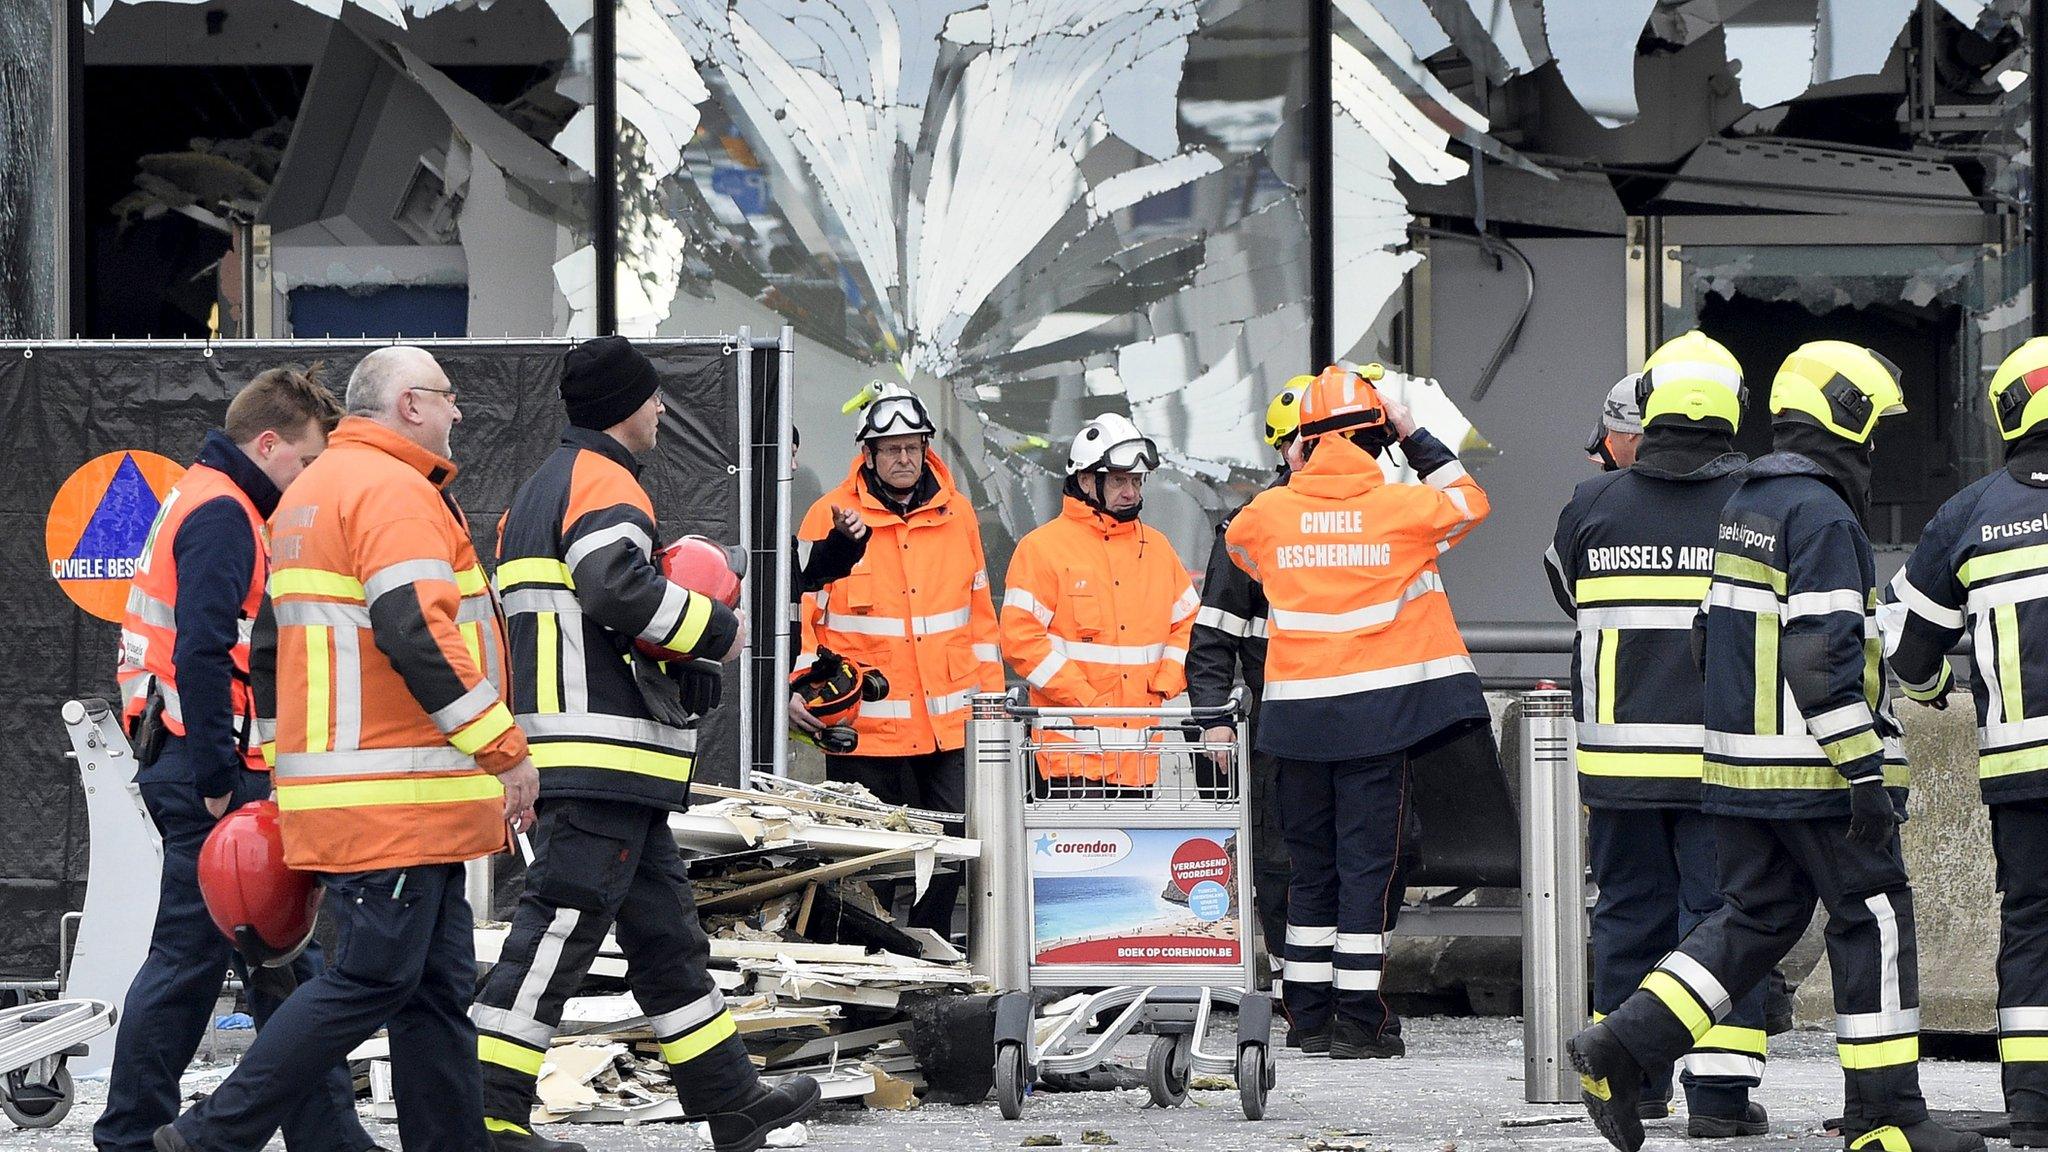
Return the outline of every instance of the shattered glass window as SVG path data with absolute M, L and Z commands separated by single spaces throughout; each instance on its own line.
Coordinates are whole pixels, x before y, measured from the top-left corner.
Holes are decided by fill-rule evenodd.
M 53 274 L 59 247 L 57 189 L 49 174 L 57 170 L 57 153 L 50 123 L 54 98 L 50 55 L 53 42 L 50 4 L 0 5 L 0 139 L 8 142 L 0 151 L 0 340 L 52 335 L 57 321 L 57 287 Z

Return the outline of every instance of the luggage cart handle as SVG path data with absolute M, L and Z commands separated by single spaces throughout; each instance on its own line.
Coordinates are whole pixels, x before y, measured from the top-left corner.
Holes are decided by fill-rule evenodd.
M 1004 710 L 1009 716 L 1022 719 L 1041 718 L 1144 717 L 1158 718 L 1162 721 L 1181 720 L 1221 720 L 1242 718 L 1246 709 L 1246 693 L 1243 685 L 1233 687 L 1230 697 L 1223 704 L 1205 707 L 1172 708 L 1110 707 L 1086 708 L 1034 706 L 1027 703 L 1028 697 L 1025 689 L 1020 687 L 1009 689 L 1004 702 Z

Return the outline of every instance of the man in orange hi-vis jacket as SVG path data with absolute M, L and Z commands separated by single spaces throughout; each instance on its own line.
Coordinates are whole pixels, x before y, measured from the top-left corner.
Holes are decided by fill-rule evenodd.
M 1264 491 L 1233 519 L 1225 537 L 1233 560 L 1263 586 L 1269 602 L 1268 652 L 1257 747 L 1279 759 L 1278 793 L 1293 871 L 1288 898 L 1284 1000 L 1304 1050 L 1346 1059 L 1403 1055 L 1399 1024 L 1380 991 L 1385 935 L 1392 930 L 1401 899 L 1398 866 L 1407 799 L 1407 762 L 1412 749 L 1451 730 L 1488 721 L 1488 712 L 1438 572 L 1437 559 L 1488 513 L 1488 498 L 1445 447 L 1358 374 L 1332 366 L 1317 377 L 1302 399 L 1299 433 L 1307 460 L 1285 485 Z M 1377 457 L 1397 440 L 1423 484 L 1389 484 Z
M 261 1147 L 322 1073 L 380 1027 L 389 1026 L 401 1138 L 407 1147 L 486 1152 L 475 1029 L 467 1017 L 475 980 L 472 913 L 464 894 L 464 862 L 499 851 L 508 844 L 507 827 L 530 824 L 539 778 L 502 693 L 506 660 L 502 619 L 460 510 L 445 491 L 456 474 L 448 438 L 460 415 L 453 386 L 428 352 L 389 346 L 360 361 L 348 384 L 347 411 L 324 453 L 286 490 L 270 522 L 278 648 L 276 789 L 288 865 L 320 874 L 341 939 L 334 963 L 280 1006 L 234 1073 L 203 1102 L 153 1134 L 157 1152 Z
M 1104 414 L 1084 425 L 1070 451 L 1062 514 L 1020 539 L 1012 557 L 1000 619 L 1004 656 L 1031 685 L 1030 701 L 1038 706 L 1156 708 L 1185 690 L 1188 645 L 1200 603 L 1184 564 L 1164 535 L 1139 521 L 1144 476 L 1159 465 L 1157 449 L 1124 415 Z M 1157 751 L 1126 751 L 1157 741 L 1156 718 L 1106 717 L 1061 722 L 1039 729 L 1042 742 L 1069 744 L 1086 751 L 1040 751 L 1037 767 L 1050 795 L 1064 797 L 1113 795 L 1117 789 L 1149 789 L 1158 779 Z

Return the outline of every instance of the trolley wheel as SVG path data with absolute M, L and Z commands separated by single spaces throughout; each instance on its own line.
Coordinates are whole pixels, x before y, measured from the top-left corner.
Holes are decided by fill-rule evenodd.
M 38 1129 L 54 1127 L 68 1114 L 75 1096 L 73 1079 L 67 1069 L 60 1064 L 55 1074 L 46 1085 L 27 1081 L 27 1070 L 18 1070 L 7 1075 L 4 1094 L 0 1094 L 0 1111 L 19 1128 Z
M 1146 1083 L 1153 1104 L 1161 1108 L 1177 1107 L 1185 1101 L 1188 1089 L 1188 1074 L 1191 1036 L 1157 1035 L 1148 1050 L 1146 1065 Z
M 1243 1112 L 1248 1120 L 1257 1121 L 1265 1117 L 1268 1093 L 1274 1082 L 1274 1071 L 1270 1063 L 1267 1049 L 1262 1045 L 1248 1044 L 1238 1049 L 1237 1078 Z
M 1028 1087 L 1023 1048 L 1019 1042 L 1003 1042 L 997 1046 L 994 1075 L 994 1085 L 1001 1115 L 1006 1120 L 1017 1120 L 1020 1116 Z

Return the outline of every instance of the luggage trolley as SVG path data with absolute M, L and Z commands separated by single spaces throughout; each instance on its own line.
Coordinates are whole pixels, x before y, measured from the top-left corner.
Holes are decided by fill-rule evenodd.
M 1019 691 L 974 697 L 969 744 L 975 758 L 969 800 L 970 829 L 984 847 L 972 893 L 974 963 L 1001 993 L 995 1007 L 995 1089 L 1003 1117 L 1015 1120 L 1039 1073 L 1080 1074 L 1108 1064 L 1118 1043 L 1131 1034 L 1152 1035 L 1145 1080 L 1153 1103 L 1166 1108 L 1184 1103 L 1192 1074 L 1234 1077 L 1247 1119 L 1262 1120 L 1275 1076 L 1271 1047 L 1272 999 L 1254 990 L 1257 919 L 1252 907 L 1251 829 L 1242 689 L 1221 707 L 1168 709 L 1031 707 Z M 1114 769 L 1157 776 L 1148 788 L 1081 779 L 1070 756 L 1110 759 Z M 1043 1021 L 1035 1019 L 1033 989 L 1093 989 L 1074 1010 Z M 1235 1040 L 1217 1051 L 1212 1024 L 1219 1008 L 1236 1015 Z M 1234 732 L 1227 742 L 1201 742 L 1204 728 L 1228 725 Z M 1101 723 L 1144 719 L 1142 729 Z M 1041 779 L 1041 760 L 1056 778 Z

